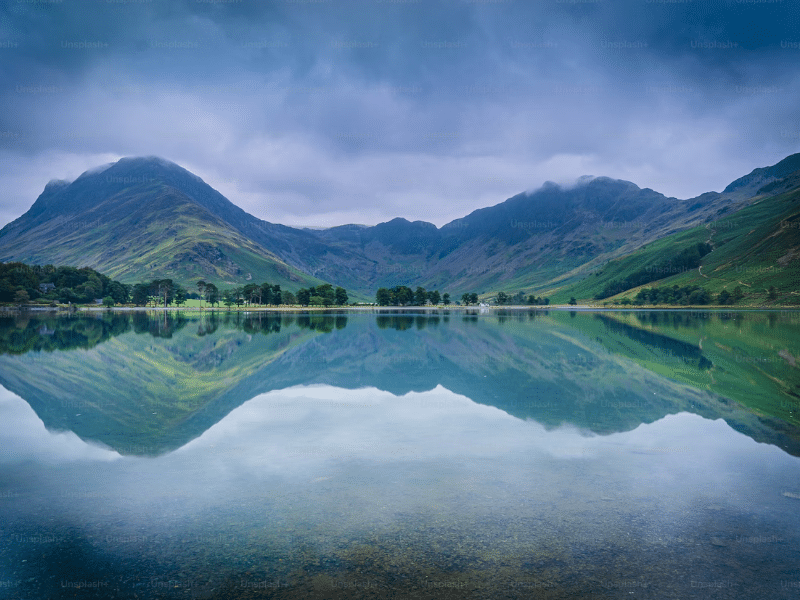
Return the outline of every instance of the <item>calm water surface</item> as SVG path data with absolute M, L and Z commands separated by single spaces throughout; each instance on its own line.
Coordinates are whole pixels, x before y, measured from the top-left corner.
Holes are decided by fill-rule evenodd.
M 136 313 L 64 318 L 7 317 L 0 324 L 0 598 L 799 598 L 800 582 L 800 314 L 791 312 L 458 312 L 443 313 L 205 314 Z

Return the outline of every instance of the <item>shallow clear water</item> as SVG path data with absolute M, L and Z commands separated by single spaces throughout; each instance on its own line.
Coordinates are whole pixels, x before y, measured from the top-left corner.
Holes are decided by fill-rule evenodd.
M 167 316 L 142 314 L 63 319 L 4 319 L 0 329 L 0 565 L 0 596 L 12 598 L 429 598 L 795 598 L 800 592 L 800 449 L 798 426 L 800 319 L 795 313 L 459 313 L 446 315 L 384 314 Z

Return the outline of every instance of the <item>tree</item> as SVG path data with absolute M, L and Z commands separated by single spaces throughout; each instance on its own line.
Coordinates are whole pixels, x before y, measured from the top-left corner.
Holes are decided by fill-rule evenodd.
M 688 297 L 688 303 L 695 305 L 704 305 L 709 304 L 711 300 L 711 296 L 706 290 L 702 288 L 698 288 L 690 293 Z
M 381 306 L 386 306 L 390 305 L 392 300 L 390 291 L 386 288 L 378 288 L 376 295 L 376 303 Z
M 175 285 L 173 296 L 173 300 L 176 306 L 182 306 L 186 301 L 188 293 L 186 289 L 179 285 Z
M 264 305 L 271 305 L 273 302 L 273 289 L 271 284 L 267 282 L 261 284 L 261 299 Z
M 478 294 L 474 292 L 472 292 L 469 297 L 470 303 L 475 304 L 479 303 L 478 302 Z
M 152 305 L 154 307 L 158 305 L 158 295 L 159 297 L 158 282 L 160 280 L 152 280 L 148 285 L 148 305 Z
M 205 289 L 206 299 L 208 303 L 212 305 L 212 309 L 214 305 L 219 303 L 220 296 L 217 286 L 212 283 L 207 283 Z
M 573 306 L 577 305 L 577 302 L 574 296 L 572 298 L 571 296 L 568 302 L 569 305 Z
M 74 303 L 79 301 L 79 298 L 71 288 L 67 287 L 59 289 L 59 300 L 63 303 Z
M 243 298 L 250 304 L 254 304 L 256 299 L 260 299 L 261 295 L 261 288 L 258 284 L 252 283 L 244 286 L 242 292 Z
M 738 302 L 743 299 L 744 295 L 742 288 L 740 286 L 736 286 L 733 291 L 732 297 L 734 302 L 734 303 Z
M 244 302 L 243 287 L 238 287 L 233 290 L 234 299 L 234 303 L 238 306 L 236 307 L 240 307 Z
M 724 288 L 718 295 L 717 299 L 717 303 L 721 305 L 725 305 L 731 302 L 732 295 Z
M 201 303 L 201 309 L 202 307 L 202 301 L 205 295 L 206 288 L 207 284 L 204 280 L 199 280 L 197 283 L 197 288 L 200 295 Z
M 29 302 L 30 298 L 29 294 L 24 290 L 17 290 L 14 295 L 14 302 L 20 306 Z
M 463 305 L 467 306 L 470 304 L 471 296 L 469 293 L 464 293 L 463 295 L 462 293 L 461 301 Z
M 433 290 L 435 291 L 428 292 L 428 299 L 431 303 L 432 305 L 436 306 L 440 303 L 441 299 L 441 298 L 440 294 L 438 290 Z
M 324 303 L 324 298 L 320 296 L 316 295 L 310 297 L 309 302 L 310 306 L 322 306 Z
M 227 289 L 223 291 L 222 299 L 223 297 L 223 302 L 228 308 L 230 311 L 230 307 L 236 302 L 234 290 Z
M 84 302 L 90 302 L 102 295 L 103 288 L 102 281 L 94 271 L 86 277 L 86 280 L 75 288 L 75 292 L 81 297 Z
M 768 299 L 773 301 L 777 299 L 777 291 L 775 287 L 771 285 L 768 289 Z
M 310 290 L 305 288 L 303 288 L 297 291 L 297 301 L 300 305 L 304 306 L 308 306 L 310 297 L 311 297 Z
M 174 288 L 172 279 L 164 279 L 162 280 L 152 280 L 150 284 L 150 294 L 157 297 L 160 304 L 163 300 L 163 307 L 168 306 L 172 301 Z
M 164 299 L 164 305 L 165 307 L 172 303 L 174 296 L 174 292 L 175 290 L 172 279 L 165 279 L 160 281 L 159 286 L 159 296 Z
M 134 284 L 132 295 L 132 299 L 133 303 L 137 306 L 145 306 L 148 302 L 150 294 L 149 291 L 149 285 L 145 283 Z
M 103 298 L 103 306 L 107 308 L 111 308 L 115 305 L 115 301 L 113 297 L 109 296 L 107 296 Z
M 5 302 L 9 302 L 13 300 L 15 290 L 13 285 L 9 281 L 4 278 L 0 278 L 0 301 Z
M 272 298 L 273 304 L 278 305 L 282 304 L 281 287 L 278 283 L 272 286 Z
M 329 306 L 335 303 L 336 298 L 335 294 L 335 290 L 331 284 L 323 284 L 318 286 L 317 286 L 315 290 L 316 294 L 312 293 L 312 297 L 315 295 L 321 297 L 325 306 Z
M 498 292 L 496 300 L 498 305 L 503 305 L 508 303 L 509 301 L 509 297 L 506 293 L 501 291 L 502 292 Z
M 346 289 L 342 287 L 338 286 L 335 290 L 335 300 L 337 305 L 346 305 L 349 299 Z
M 411 289 L 406 286 L 397 286 L 393 288 L 394 296 L 394 303 L 404 306 L 413 302 L 414 298 L 414 293 Z
M 292 292 L 286 291 L 282 291 L 282 301 L 284 304 L 291 305 L 297 304 L 297 300 L 295 296 Z
M 451 302 L 449 293 L 444 293 L 442 296 L 442 301 L 445 306 L 449 305 Z
M 127 304 L 130 296 L 131 287 L 129 285 L 123 284 L 117 281 L 111 281 L 108 287 L 108 296 L 112 297 L 116 304 Z
M 117 303 L 127 303 L 131 290 L 130 286 L 114 280 L 88 267 L 83 268 L 30 265 L 18 262 L 0 263 L 0 302 L 13 302 L 16 291 L 25 291 L 28 295 L 28 301 L 36 300 L 41 298 L 66 302 L 89 302 L 109 296 Z
M 396 286 L 390 289 L 386 288 L 381 288 L 376 291 L 376 303 L 381 306 L 394 305 L 405 305 L 414 301 L 414 292 L 409 288 L 405 286 Z
M 426 290 L 422 286 L 418 286 L 414 294 L 414 304 L 424 306 L 428 298 Z

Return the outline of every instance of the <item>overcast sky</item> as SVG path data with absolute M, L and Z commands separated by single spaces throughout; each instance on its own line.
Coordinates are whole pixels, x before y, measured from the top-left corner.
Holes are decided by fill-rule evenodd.
M 800 148 L 800 3 L 795 0 L 188 0 L 7 0 L 0 9 L 0 226 L 26 212 L 50 178 L 72 179 L 88 168 L 126 156 L 159 155 L 188 168 L 256 217 L 291 225 L 375 224 L 399 216 L 441 224 L 549 181 L 568 182 L 587 174 L 621 178 L 681 199 L 716 190 L 757 167 L 771 165 Z

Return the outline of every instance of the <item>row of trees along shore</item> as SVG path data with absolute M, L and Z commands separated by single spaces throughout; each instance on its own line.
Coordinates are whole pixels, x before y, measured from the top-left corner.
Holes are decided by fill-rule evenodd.
M 71 303 L 78 304 L 93 303 L 98 299 L 107 298 L 109 302 L 123 304 L 128 302 L 131 286 L 114 280 L 88 267 L 80 268 L 66 266 L 40 265 L 28 265 L 20 262 L 0 263 L 0 302 L 22 304 L 33 303 L 40 304 Z
M 523 292 L 520 291 L 513 295 L 501 291 L 497 293 L 496 302 L 499 305 L 550 305 L 550 299 L 546 297 L 541 297 L 533 295 L 526 296 Z
M 266 283 L 245 285 L 221 291 L 215 284 L 201 280 L 197 284 L 197 292 L 190 291 L 171 279 L 156 279 L 131 285 L 117 281 L 88 267 L 79 268 L 67 266 L 31 265 L 19 262 L 0 263 L 0 303 L 30 304 L 94 304 L 100 299 L 105 306 L 123 305 L 131 303 L 137 306 L 182 306 L 190 298 L 198 298 L 212 307 L 217 306 L 221 303 L 229 307 L 235 305 L 281 305 L 326 306 L 346 304 L 349 299 L 346 289 L 327 284 L 299 290 L 297 295 L 281 289 L 281 285 Z
M 381 306 L 404 306 L 409 305 L 424 306 L 429 304 L 434 305 L 442 303 L 446 306 L 451 303 L 450 293 L 440 294 L 439 290 L 428 291 L 424 288 L 420 286 L 413 290 L 406 286 L 401 285 L 390 288 L 383 287 L 378 289 L 376 295 L 376 303 Z M 477 303 L 477 294 L 475 297 Z
M 30 303 L 47 304 L 63 303 L 90 304 L 101 298 L 105 306 L 132 303 L 137 306 L 182 306 L 189 297 L 198 298 L 213 307 L 223 304 L 227 306 L 257 306 L 284 305 L 319 306 L 346 305 L 349 299 L 346 289 L 327 284 L 301 289 L 295 294 L 281 289 L 280 285 L 267 283 L 247 285 L 221 290 L 213 282 L 197 281 L 197 293 L 188 291 L 170 279 L 158 279 L 133 285 L 121 283 L 88 267 L 79 268 L 66 266 L 30 265 L 18 262 L 0 263 L 0 302 L 24 304 Z M 641 288 L 634 299 L 623 299 L 620 304 L 706 305 L 710 304 L 727 305 L 735 304 L 747 296 L 739 285 L 731 291 L 723 290 L 715 295 L 697 285 L 674 287 Z M 450 294 L 418 287 L 414 290 L 406 286 L 396 286 L 392 288 L 380 288 L 376 295 L 376 303 L 382 306 L 430 305 L 451 304 Z M 497 305 L 550 305 L 550 299 L 520 292 L 512 294 L 500 291 L 496 294 Z M 462 293 L 461 304 L 465 306 L 478 304 L 478 293 Z M 777 290 L 772 285 L 767 291 L 767 300 L 777 300 Z M 570 298 L 569 304 L 576 304 L 575 298 Z
M 410 305 L 414 306 L 437 305 L 442 304 L 446 306 L 450 305 L 452 301 L 449 293 L 440 294 L 439 290 L 427 291 L 424 287 L 418 286 L 415 291 L 406 286 L 401 285 L 390 288 L 379 288 L 376 294 L 376 303 L 381 306 L 405 306 Z M 499 291 L 496 298 L 496 303 L 500 305 L 514 304 L 519 305 L 525 304 L 532 305 L 549 305 L 549 298 L 543 298 L 532 295 L 526 297 L 521 291 L 514 295 Z M 460 304 L 466 306 L 479 304 L 478 294 L 473 292 L 462 293 Z
M 213 283 L 200 280 L 197 284 L 197 297 L 213 308 L 221 303 L 227 306 L 269 306 L 288 305 L 319 306 L 346 305 L 349 299 L 346 289 L 342 287 L 334 287 L 330 284 L 324 284 L 314 287 L 299 289 L 296 295 L 288 290 L 282 290 L 280 285 L 267 282 L 259 284 L 253 283 L 228 289 L 221 290 Z M 166 306 L 174 303 L 179 306 L 186 302 L 188 294 L 184 288 L 167 279 L 134 285 L 133 291 L 133 303 L 137 305 L 155 304 Z
M 736 304 L 747 296 L 739 285 L 731 291 L 724 289 L 715 296 L 700 286 L 695 285 L 683 286 L 673 285 L 672 287 L 650 288 L 641 288 L 633 300 L 626 298 L 621 300 L 620 304 L 627 305 L 631 304 L 640 305 L 648 304 L 653 305 L 706 305 L 710 304 L 723 305 Z M 771 285 L 767 290 L 767 299 L 773 301 L 777 299 L 777 289 Z

